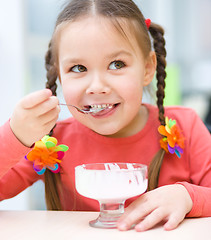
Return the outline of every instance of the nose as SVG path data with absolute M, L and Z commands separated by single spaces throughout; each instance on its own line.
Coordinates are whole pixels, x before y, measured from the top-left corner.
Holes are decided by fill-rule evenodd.
M 89 94 L 106 94 L 110 93 L 111 90 L 107 82 L 104 77 L 99 74 L 93 74 L 90 81 L 89 86 L 87 88 L 86 93 Z

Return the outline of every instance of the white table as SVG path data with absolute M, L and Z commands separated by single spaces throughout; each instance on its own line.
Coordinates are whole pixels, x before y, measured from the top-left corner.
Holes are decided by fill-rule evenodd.
M 77 240 L 81 239 L 86 240 L 90 239 L 109 240 L 115 239 L 116 240 L 134 240 L 138 239 L 149 240 L 199 240 L 201 239 L 206 240 L 211 240 L 211 218 L 201 218 L 185 219 L 176 230 L 169 231 L 165 231 L 161 225 L 145 232 L 137 232 L 133 229 L 125 232 L 118 231 L 117 229 L 99 229 L 90 227 L 88 223 L 89 221 L 94 219 L 98 216 L 98 212 L 78 212 L 58 211 L 60 212 L 52 211 L 0 211 L 0 239 L 5 240 L 11 240 L 15 239 L 20 240 L 38 240 L 42 239 L 49 240 Z

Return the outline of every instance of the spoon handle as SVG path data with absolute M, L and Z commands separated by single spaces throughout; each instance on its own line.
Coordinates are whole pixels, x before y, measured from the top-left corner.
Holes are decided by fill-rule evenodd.
M 71 106 L 75 108 L 80 112 L 85 114 L 89 114 L 93 113 L 94 114 L 102 111 L 106 109 L 104 108 L 92 109 L 92 108 L 85 110 L 87 109 L 81 109 L 73 105 L 69 104 L 59 103 L 59 105 L 70 106 Z
M 87 111 L 89 110 L 85 111 L 73 105 L 69 104 L 59 103 L 59 105 L 66 106 L 70 106 L 76 108 L 79 112 L 84 113 L 89 113 Z

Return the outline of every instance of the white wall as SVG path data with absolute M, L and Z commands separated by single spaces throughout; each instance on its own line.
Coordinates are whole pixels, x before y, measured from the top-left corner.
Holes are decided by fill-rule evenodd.
M 0 95 L 0 126 L 9 119 L 17 102 L 25 95 L 31 92 L 45 87 L 45 77 L 46 73 L 44 67 L 44 56 L 47 49 L 48 42 L 55 23 L 57 13 L 61 8 L 65 0 L 0 0 L 0 87 L 1 90 Z M 0 210 L 17 210 L 40 209 L 45 209 L 44 190 L 43 182 L 39 181 L 38 182 L 14 198 L 0 202 Z M 50 7 L 52 11 L 48 11 Z
M 23 96 L 24 92 L 24 59 L 23 52 L 24 44 L 23 37 L 24 39 L 23 24 L 23 10 L 21 0 L 8 0 L 6 1 L 0 0 L 0 58 L 0 84 L 1 88 L 0 101 L 1 105 L 0 106 L 1 111 L 0 120 L 0 124 L 4 123 L 8 119 L 11 114 L 13 108 L 17 101 Z
M 10 116 L 16 103 L 24 94 L 24 80 L 25 75 L 24 70 L 24 45 L 23 12 L 23 4 L 22 0 L 5 0 L 7 1 L 0 0 L 0 87 L 1 91 L 0 92 L 0 112 L 1 110 L 0 119 L 1 126 Z M 0 202 L 0 209 L 19 210 L 28 209 L 28 190 L 23 192 L 17 197 L 6 201 Z

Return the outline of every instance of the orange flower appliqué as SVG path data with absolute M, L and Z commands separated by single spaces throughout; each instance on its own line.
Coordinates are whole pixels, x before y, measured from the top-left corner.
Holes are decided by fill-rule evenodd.
M 161 148 L 163 148 L 166 152 L 175 153 L 179 157 L 181 157 L 181 153 L 183 153 L 184 145 L 184 137 L 179 127 L 177 126 L 176 121 L 177 120 L 168 119 L 168 117 L 166 117 L 165 120 L 166 125 L 164 127 L 163 125 L 159 126 L 158 130 L 161 135 L 164 136 L 160 141 Z
M 48 137 L 50 136 L 46 135 L 41 140 L 36 142 L 34 148 L 24 157 L 28 160 L 33 162 L 33 167 L 36 172 L 40 175 L 44 173 L 46 169 L 47 168 L 51 170 L 52 172 L 56 173 L 60 171 L 60 166 L 61 160 L 64 156 L 64 152 L 66 152 L 69 148 L 65 145 L 60 145 L 56 146 L 57 144 L 57 139 L 53 137 Z

